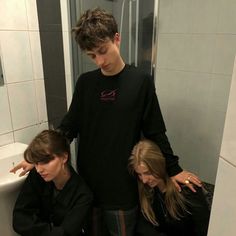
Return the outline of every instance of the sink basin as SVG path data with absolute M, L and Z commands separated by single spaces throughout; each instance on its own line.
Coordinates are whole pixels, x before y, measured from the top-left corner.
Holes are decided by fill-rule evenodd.
M 0 164 L 1 168 L 0 175 L 0 193 L 3 193 L 7 191 L 14 191 L 17 186 L 23 182 L 26 176 L 21 177 L 20 178 L 18 173 L 14 174 L 15 173 L 10 173 L 9 170 L 13 168 L 16 165 L 23 160 L 23 153 L 27 146 L 26 144 L 18 143 L 14 143 L 1 147 L 0 148 Z
M 23 153 L 27 146 L 26 144 L 20 143 L 13 143 L 0 147 L 0 216 L 1 220 L 0 223 L 1 235 L 8 236 L 13 236 L 17 235 L 12 228 L 12 211 L 18 194 L 21 186 L 25 180 L 26 176 L 20 177 L 19 176 L 20 171 L 15 174 L 8 171 L 13 168 L 13 167 L 23 160 Z

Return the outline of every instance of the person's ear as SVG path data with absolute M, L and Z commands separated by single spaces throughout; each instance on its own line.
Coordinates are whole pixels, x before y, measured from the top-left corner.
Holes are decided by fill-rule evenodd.
M 116 33 L 114 37 L 114 41 L 115 43 L 120 44 L 121 38 L 120 34 L 118 33 Z
M 65 164 L 68 160 L 68 153 L 64 153 L 63 156 L 63 164 Z

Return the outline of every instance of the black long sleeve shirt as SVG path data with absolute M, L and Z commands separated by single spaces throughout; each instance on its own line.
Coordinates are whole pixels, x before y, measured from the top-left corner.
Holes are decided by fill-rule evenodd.
M 34 168 L 28 175 L 15 204 L 13 212 L 13 227 L 16 232 L 23 236 L 80 236 L 89 210 L 92 204 L 92 194 L 91 192 L 81 177 L 71 168 L 71 176 L 63 189 L 55 194 L 55 187 L 53 182 L 45 182 Z
M 139 140 L 142 135 L 158 144 L 166 159 L 168 173 L 172 176 L 177 174 L 182 170 L 178 164 L 178 157 L 174 155 L 167 138 L 165 134 L 166 130 L 157 98 L 153 81 L 150 76 L 144 74 L 139 70 L 133 66 L 126 65 L 124 69 L 116 75 L 112 76 L 104 76 L 99 69 L 82 74 L 79 78 L 77 82 L 69 110 L 62 121 L 59 127 L 67 136 L 71 140 L 79 135 L 79 142 L 77 163 L 79 171 L 90 187 L 94 194 L 95 200 L 95 204 L 110 209 L 128 209 L 134 206 L 138 203 L 138 196 L 136 179 L 130 176 L 127 167 L 128 161 L 133 147 Z
M 208 225 L 209 221 L 210 213 L 208 205 L 205 197 L 203 193 L 201 188 L 195 186 L 196 193 L 193 192 L 185 186 L 182 186 L 182 193 L 186 200 L 186 204 L 188 212 L 185 212 L 184 216 L 177 220 L 170 217 L 165 206 L 164 201 L 165 196 L 159 190 L 155 190 L 153 208 L 154 212 L 159 224 L 160 224 L 159 229 L 160 231 L 165 233 L 169 236 L 207 236 Z

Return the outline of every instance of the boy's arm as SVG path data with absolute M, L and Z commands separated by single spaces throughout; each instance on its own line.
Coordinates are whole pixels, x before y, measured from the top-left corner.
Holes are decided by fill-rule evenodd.
M 79 130 L 79 116 L 81 107 L 80 98 L 79 94 L 83 92 L 83 91 L 81 88 L 81 82 L 82 80 L 80 75 L 76 84 L 72 99 L 69 109 L 63 118 L 60 124 L 57 128 L 57 130 L 63 133 L 68 139 L 71 143 L 73 140 L 73 139 L 77 137 Z
M 199 178 L 195 175 L 187 171 L 183 170 L 179 165 L 178 160 L 178 156 L 174 155 L 173 151 L 166 135 L 166 129 L 165 125 L 159 104 L 156 93 L 154 84 L 151 78 L 147 78 L 145 82 L 144 89 L 146 89 L 146 100 L 143 118 L 142 130 L 145 137 L 155 142 L 160 148 L 166 160 L 166 168 L 168 173 L 172 178 L 172 180 L 180 192 L 181 189 L 179 183 L 188 185 L 189 188 L 193 191 L 195 191 L 191 183 L 201 187 L 201 182 Z

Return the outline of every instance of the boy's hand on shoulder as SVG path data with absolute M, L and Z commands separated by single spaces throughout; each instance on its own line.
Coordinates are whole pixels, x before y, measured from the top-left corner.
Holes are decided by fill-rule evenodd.
M 193 192 L 196 192 L 195 188 L 194 190 L 194 185 L 201 187 L 202 185 L 202 183 L 198 176 L 197 176 L 194 174 L 185 170 L 183 170 L 183 171 L 176 175 L 171 177 L 172 180 L 174 184 L 178 190 L 178 191 L 182 191 L 181 190 L 180 184 L 183 184 L 190 188 Z

